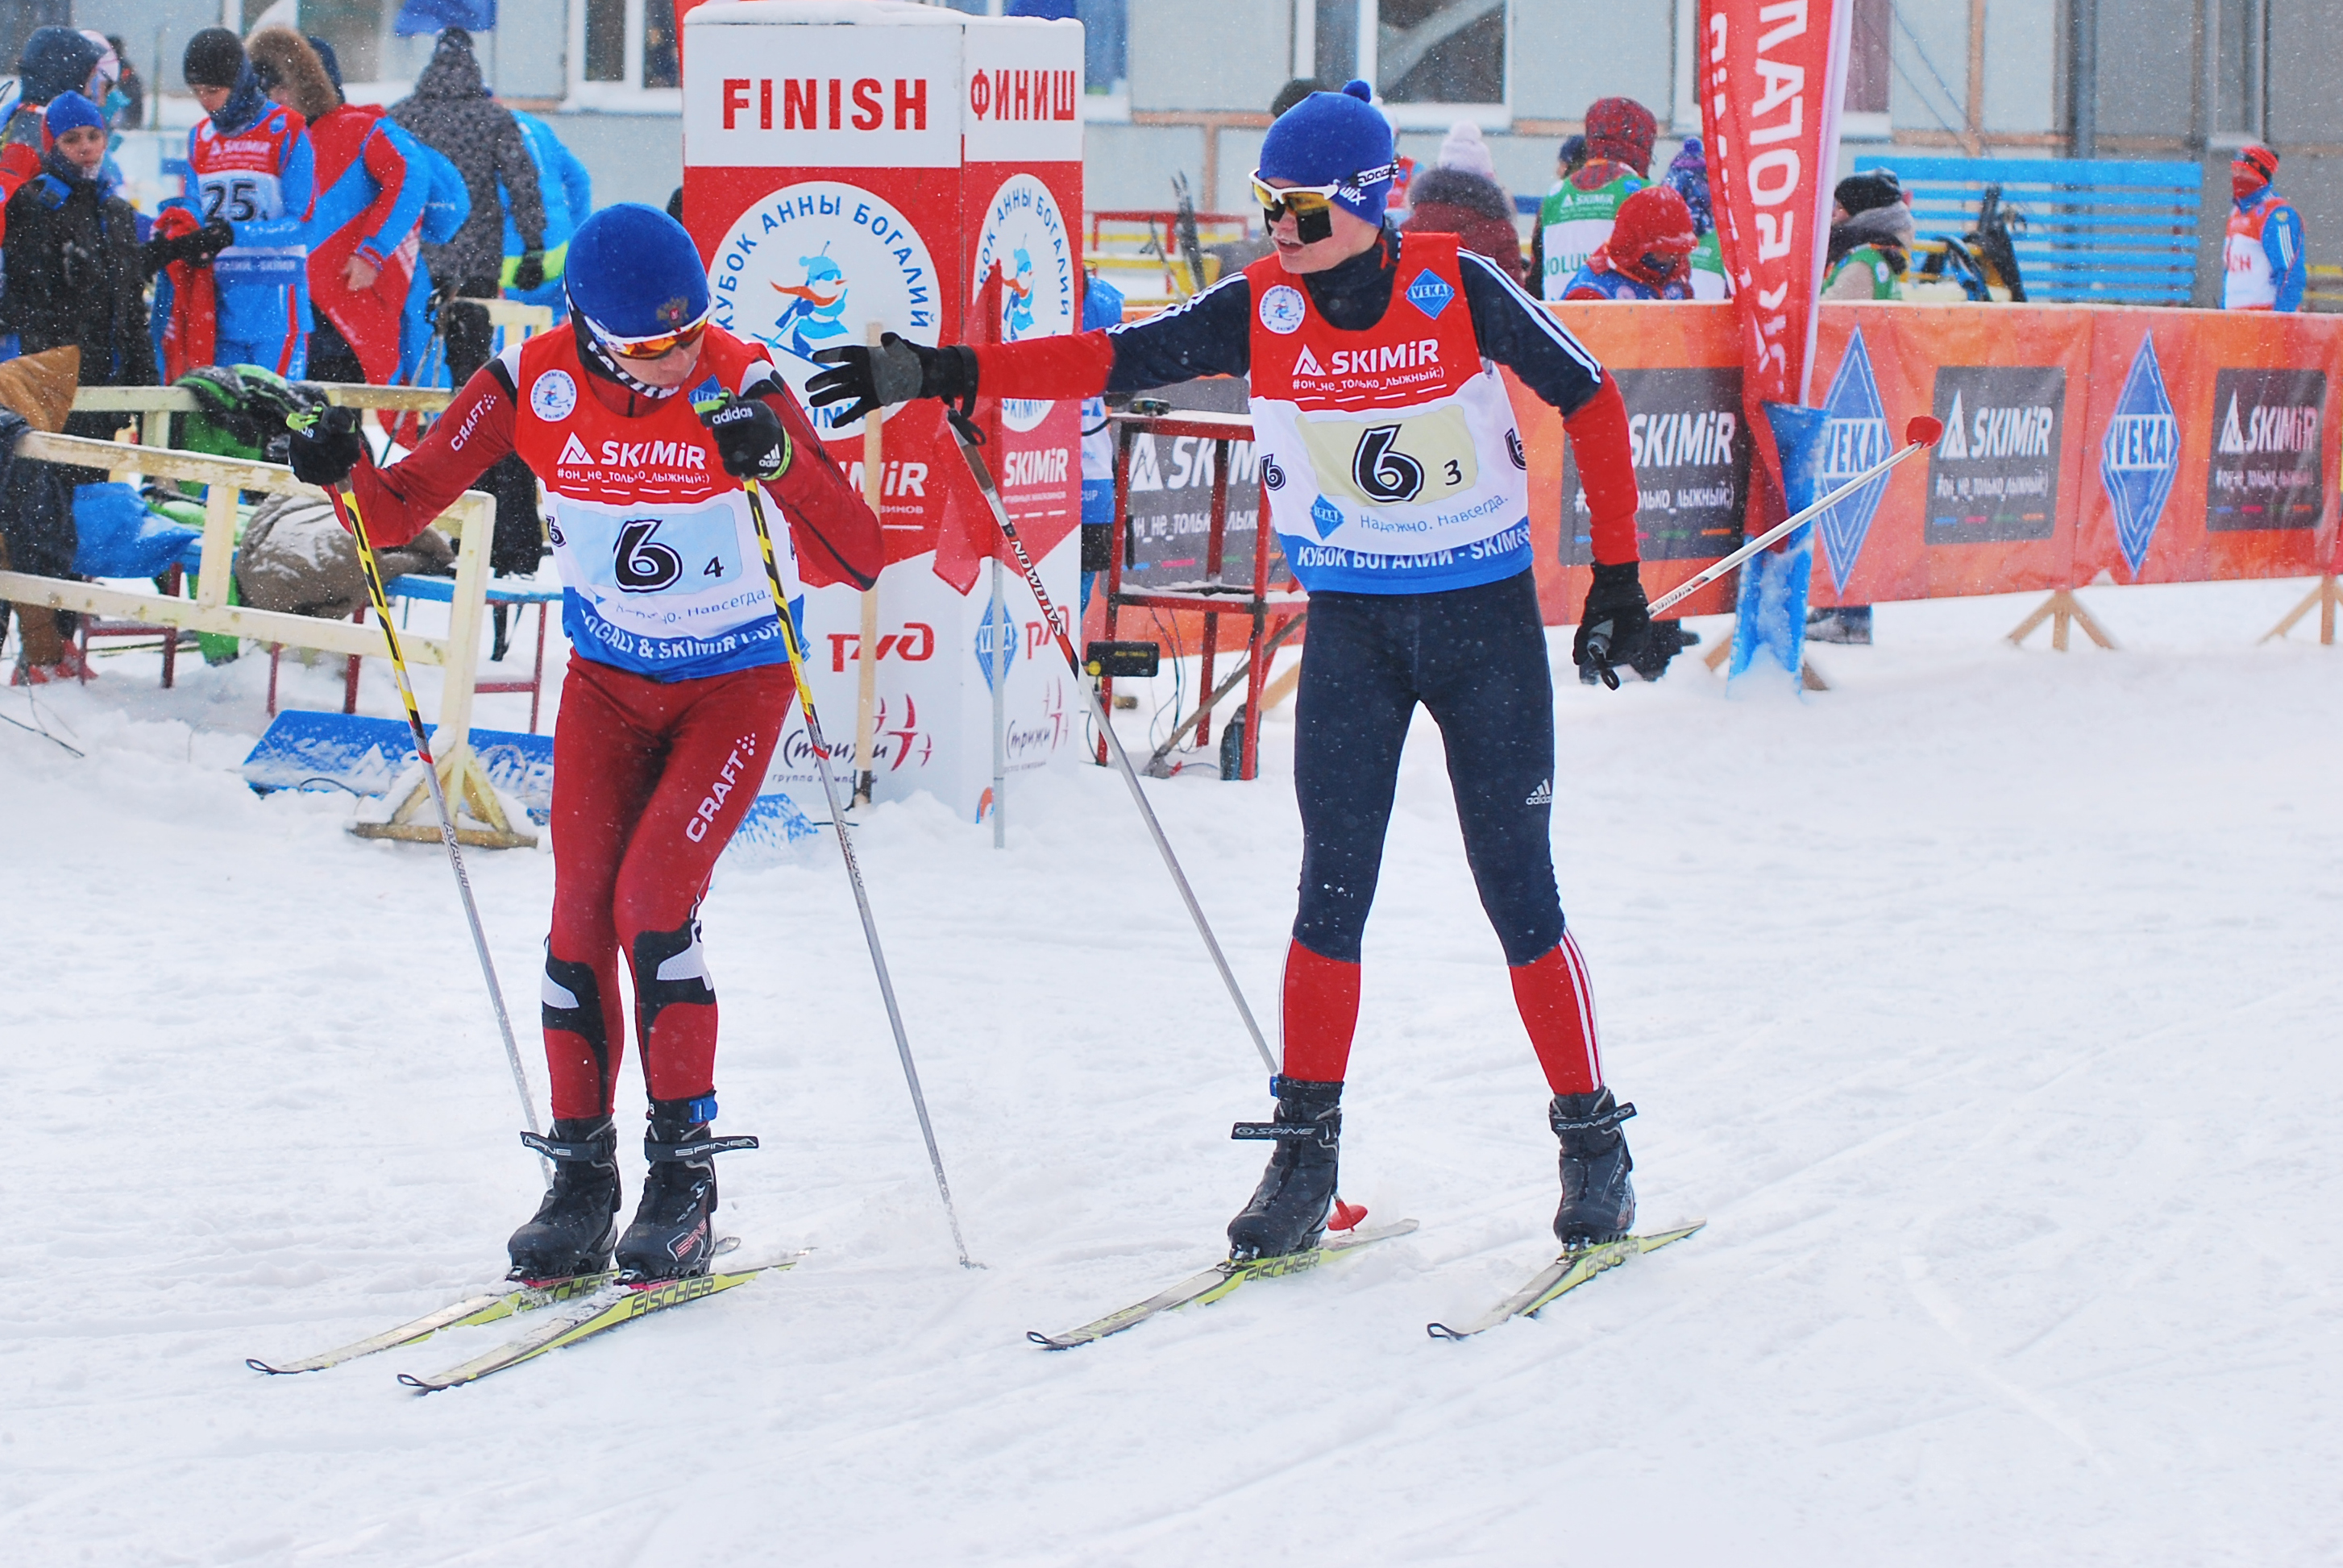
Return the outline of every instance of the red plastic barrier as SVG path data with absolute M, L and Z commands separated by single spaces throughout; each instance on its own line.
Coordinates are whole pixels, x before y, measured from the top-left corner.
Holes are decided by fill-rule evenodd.
M 1942 417 L 1949 428 L 1929 462 L 1899 470 L 1872 508 L 1841 507 L 1823 528 L 1813 587 L 1815 603 L 1865 603 L 2053 588 L 2093 582 L 2167 582 L 2318 575 L 2335 558 L 2338 446 L 2334 413 L 2343 318 L 2128 307 L 1867 305 L 1824 307 L 1813 387 L 1835 417 L 1825 474 L 1857 469 L 1916 413 Z M 1702 534 L 1684 506 L 1730 484 L 1745 508 L 1746 451 L 1727 455 L 1715 415 L 1738 400 L 1735 326 L 1729 306 L 1574 304 L 1555 313 L 1623 382 L 1644 483 L 1644 582 L 1654 594 L 1686 578 L 1735 541 Z M 1565 455 L 1559 417 L 1515 387 L 1515 404 L 1529 452 L 1541 597 L 1551 622 L 1574 619 L 1588 578 L 1562 526 Z M 1731 578 L 1691 601 L 1690 614 L 1729 609 Z

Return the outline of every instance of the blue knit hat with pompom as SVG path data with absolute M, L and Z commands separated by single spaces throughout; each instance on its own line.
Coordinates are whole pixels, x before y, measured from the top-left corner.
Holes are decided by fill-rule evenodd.
M 1264 180 L 1283 179 L 1305 186 L 1340 186 L 1334 203 L 1369 223 L 1382 222 L 1396 170 L 1393 132 L 1383 113 L 1372 106 L 1373 89 L 1365 80 L 1353 79 L 1340 93 L 1316 92 L 1301 100 L 1272 124 L 1262 145 L 1258 172 Z

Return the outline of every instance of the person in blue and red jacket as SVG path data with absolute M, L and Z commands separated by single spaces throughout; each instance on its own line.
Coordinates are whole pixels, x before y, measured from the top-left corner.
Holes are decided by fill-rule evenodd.
M 545 1280 L 617 1267 L 638 1279 L 704 1274 L 713 1254 L 714 1152 L 754 1142 L 713 1138 L 718 1008 L 701 948 L 699 911 L 716 861 L 759 792 L 794 693 L 791 675 L 743 484 L 753 477 L 778 504 L 801 581 L 872 587 L 882 561 L 880 526 L 829 456 L 763 348 L 710 325 L 708 279 L 689 235 L 657 209 L 625 203 L 597 213 L 572 236 L 566 271 L 570 324 L 513 346 L 474 373 L 416 451 L 387 468 L 375 467 L 347 410 L 331 411 L 291 446 L 295 474 L 322 487 L 350 479 L 371 541 L 379 548 L 411 539 L 494 463 L 517 453 L 546 485 L 571 652 L 554 740 L 555 892 L 541 996 L 554 1119 L 549 1138 L 526 1137 L 557 1166 L 551 1191 L 508 1245 L 515 1279 Z M 611 1109 L 626 1039 L 620 960 L 631 970 L 634 1025 L 650 1101 L 644 1151 L 650 1168 L 632 1224 L 618 1236 L 619 1181 Z
M 233 231 L 234 244 L 213 258 L 212 277 L 216 293 L 216 363 L 255 365 L 291 380 L 304 376 L 311 314 L 304 226 L 314 196 L 314 158 L 302 116 L 268 101 L 235 32 L 216 27 L 199 31 L 188 41 L 182 74 L 206 116 L 189 133 L 190 203 L 204 222 L 225 220 Z
M 273 26 L 256 31 L 246 46 L 256 76 L 274 102 L 298 113 L 305 120 L 314 162 L 314 200 L 304 216 L 309 294 L 314 312 L 307 375 L 335 383 L 389 385 L 398 370 L 401 316 L 420 246 L 416 236 L 428 186 L 381 125 L 381 111 L 349 106 L 310 42 L 290 28 Z
M 1700 240 L 1689 206 L 1679 193 L 1666 186 L 1652 186 L 1634 192 L 1621 205 L 1611 234 L 1566 283 L 1562 296 L 1564 299 L 1627 301 L 1688 300 L 1694 297 L 1689 261 Z
M 2298 210 L 2277 191 L 2273 183 L 2280 159 L 2273 148 L 2251 144 L 2238 152 L 2232 164 L 2233 207 L 2227 228 L 2223 307 L 2227 309 L 2292 312 L 2301 310 L 2307 282 L 2303 224 Z
M 1246 377 L 1272 525 L 1311 604 L 1296 714 L 1295 783 L 1304 833 L 1299 902 L 1282 985 L 1282 1056 L 1273 1124 L 1241 1130 L 1278 1142 L 1260 1188 L 1229 1230 L 1237 1257 L 1274 1256 L 1310 1246 L 1324 1231 L 1335 1191 L 1341 1095 L 1359 1007 L 1362 936 L 1375 890 L 1403 746 L 1419 703 L 1441 726 L 1469 864 L 1506 959 L 1520 1014 L 1553 1093 L 1547 1119 L 1561 1140 L 1562 1200 L 1554 1229 L 1566 1244 L 1619 1236 L 1633 1223 L 1631 1161 L 1618 1125 L 1630 1112 L 1604 1085 L 1586 967 L 1563 920 L 1548 841 L 1555 759 L 1552 679 L 1532 567 L 1527 459 L 1498 364 L 1564 414 L 1591 508 L 1595 570 L 1574 650 L 1580 661 L 1635 663 L 1651 637 L 1637 567 L 1637 491 L 1624 400 L 1614 379 L 1495 262 L 1459 249 L 1454 235 L 1397 233 L 1383 225 L 1396 161 L 1389 126 L 1360 83 L 1310 95 L 1271 126 L 1254 180 L 1276 250 L 1175 308 L 1131 325 L 1003 347 L 927 348 L 890 337 L 880 347 L 830 349 L 808 392 L 815 406 L 850 402 L 850 415 L 913 396 L 1079 397 L 1221 374 Z

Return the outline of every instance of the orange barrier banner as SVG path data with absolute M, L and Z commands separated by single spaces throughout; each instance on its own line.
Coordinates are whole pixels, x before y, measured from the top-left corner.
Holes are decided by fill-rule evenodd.
M 1926 467 L 1914 462 L 1821 519 L 1812 602 L 1861 604 L 2113 583 L 2187 581 L 2318 575 L 2335 558 L 2340 452 L 2334 403 L 2343 374 L 2343 318 L 2136 307 L 1829 304 L 1821 310 L 1814 383 L 1829 417 L 1822 481 L 1827 487 L 1887 453 L 1912 415 L 1934 414 L 1947 428 Z M 1573 303 L 1552 308 L 1622 383 L 1644 491 L 1642 536 L 1647 589 L 1656 596 L 1731 549 L 1748 514 L 1748 433 L 1719 417 L 1739 410 L 1738 336 L 1730 305 Z M 1529 455 L 1541 598 L 1551 623 L 1574 620 L 1587 584 L 1584 507 L 1558 416 L 1515 385 L 1514 402 Z M 1686 604 L 1690 615 L 1730 610 L 1730 578 Z

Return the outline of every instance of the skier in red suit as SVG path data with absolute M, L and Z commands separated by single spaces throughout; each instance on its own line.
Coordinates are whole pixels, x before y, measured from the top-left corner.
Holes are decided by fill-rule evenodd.
M 515 1279 L 549 1279 L 617 1266 L 627 1278 L 660 1279 L 705 1273 L 713 1252 L 714 1153 L 755 1141 L 714 1138 L 717 1010 L 697 918 L 716 859 L 758 794 L 794 692 L 780 623 L 770 598 L 743 482 L 754 478 L 779 504 L 800 581 L 872 586 L 882 564 L 880 527 L 825 451 L 763 349 L 709 324 L 708 280 L 682 226 L 655 209 L 628 203 L 598 211 L 571 238 L 567 271 L 571 323 L 508 349 L 472 376 L 417 451 L 387 469 L 374 467 L 352 420 L 326 421 L 293 446 L 294 471 L 320 486 L 353 477 L 361 516 L 377 548 L 409 540 L 495 462 L 517 452 L 547 487 L 572 650 L 556 731 L 552 818 L 557 883 L 541 994 L 554 1117 L 551 1136 L 524 1139 L 557 1163 L 552 1189 L 508 1245 Z M 634 1023 L 650 1101 L 645 1151 L 649 1168 L 632 1224 L 618 1237 L 619 1180 L 612 1109 L 625 1030 L 619 962 L 630 968 Z

